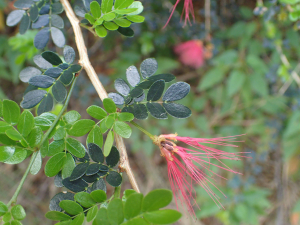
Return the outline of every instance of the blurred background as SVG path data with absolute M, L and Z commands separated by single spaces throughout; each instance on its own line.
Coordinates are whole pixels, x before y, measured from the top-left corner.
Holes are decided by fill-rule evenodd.
M 237 175 L 215 170 L 228 180 L 215 178 L 215 183 L 227 197 L 216 191 L 226 210 L 221 210 L 200 187 L 195 186 L 201 210 L 196 210 L 197 220 L 190 219 L 187 213 L 178 224 L 185 225 L 195 224 L 210 225 L 300 225 L 300 101 L 299 82 L 300 62 L 300 40 L 298 18 L 300 12 L 297 5 L 282 4 L 274 0 L 265 1 L 247 0 L 194 0 L 195 22 L 183 27 L 184 23 L 180 18 L 183 7 L 183 0 L 179 5 L 167 27 L 163 29 L 175 0 L 142 0 L 145 9 L 142 15 L 146 17 L 146 23 L 132 25 L 135 32 L 134 38 L 123 38 L 116 32 L 112 32 L 104 39 L 97 38 L 87 31 L 83 30 L 91 62 L 108 92 L 114 91 L 113 82 L 115 78 L 125 78 L 125 70 L 131 65 L 139 66 L 142 60 L 149 57 L 154 57 L 158 60 L 159 69 L 158 73 L 173 73 L 178 80 L 190 83 L 192 91 L 185 99 L 183 103 L 192 109 L 193 114 L 190 118 L 182 120 L 171 118 L 159 121 L 152 118 L 138 122 L 152 133 L 158 135 L 162 133 L 177 133 L 182 136 L 199 137 L 214 137 L 247 134 L 241 137 L 242 142 L 236 151 L 249 152 L 252 158 L 237 162 L 225 162 L 229 166 L 239 171 L 244 175 Z M 13 1 L 0 0 L 0 99 L 7 98 L 20 103 L 26 86 L 17 78 L 23 67 L 33 65 L 33 56 L 39 52 L 33 45 L 33 39 L 38 30 L 28 30 L 25 35 L 18 34 L 18 28 L 6 28 L 5 21 L 8 13 L 13 10 Z M 170 188 L 165 160 L 161 157 L 159 151 L 145 135 L 134 128 L 132 138 L 126 141 L 130 157 L 130 162 L 142 191 L 146 193 L 155 188 Z M 29 176 L 18 199 L 28 214 L 23 224 L 53 224 L 43 216 L 48 210 L 49 201 L 60 190 L 53 185 L 53 178 L 47 178 L 41 170 L 36 176 Z M 86 75 L 82 71 L 68 109 L 80 111 L 83 118 L 89 118 L 85 109 L 93 104 L 102 104 Z M 4 202 L 10 199 L 28 163 L 26 161 L 19 165 L 10 165 L 0 164 L 0 197 Z M 67 44 L 76 48 L 72 29 L 68 20 L 64 17 Z M 122 189 L 131 188 L 126 176 Z M 48 49 L 62 53 L 51 42 Z M 296 1 L 283 0 L 279 2 L 287 3 Z M 78 0 L 75 4 L 83 4 Z

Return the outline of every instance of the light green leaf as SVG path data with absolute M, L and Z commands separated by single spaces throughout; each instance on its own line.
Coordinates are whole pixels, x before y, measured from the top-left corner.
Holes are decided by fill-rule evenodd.
M 94 105 L 91 106 L 86 109 L 88 110 L 86 110 L 89 115 L 94 118 L 98 120 L 101 120 L 107 116 L 107 114 L 105 110 L 98 106 Z
M 16 102 L 9 100 L 4 100 L 3 103 L 3 117 L 6 122 L 10 124 L 15 125 L 17 124 L 20 116 L 20 108 Z
M 85 192 L 78 192 L 80 193 L 76 193 L 74 197 L 75 201 L 76 201 L 84 207 L 87 208 L 89 208 L 95 205 L 96 203 L 93 199 L 89 193 Z
M 104 20 L 107 21 L 112 21 L 116 16 L 116 14 L 112 12 L 105 14 L 103 17 Z
M 0 117 L 3 117 L 3 103 L 1 99 L 0 102 Z
M 142 210 L 145 211 L 154 211 L 164 207 L 170 204 L 172 200 L 173 196 L 172 192 L 170 190 L 162 189 L 157 189 L 148 193 L 144 198 L 144 200 L 142 206 Z
M 140 214 L 141 209 L 142 205 L 143 198 L 143 194 L 137 193 L 135 194 L 133 194 L 128 197 L 124 205 L 124 215 L 127 220 L 128 218 L 128 220 L 133 218 Z
M 51 177 L 55 176 L 60 171 L 63 166 L 66 159 L 66 154 L 64 153 L 57 153 L 57 154 L 50 158 L 46 164 L 45 167 L 45 172 L 46 176 Z
M 115 0 L 115 4 L 114 5 L 115 9 L 123 9 L 128 7 L 135 1 L 133 0 Z
M 85 216 L 84 215 L 82 212 L 81 214 L 76 217 L 70 224 L 71 225 L 82 225 L 84 221 Z
M 98 145 L 100 147 L 102 147 L 103 143 L 103 136 L 99 127 L 99 126 L 96 125 L 90 132 L 87 137 L 87 144 L 90 143 L 94 143 Z
M 25 160 L 25 159 L 27 156 L 27 151 L 24 149 L 20 148 L 16 148 L 14 153 L 13 156 L 12 156 L 7 160 L 3 163 L 10 164 L 18 164 Z
M 105 208 L 100 208 L 93 223 L 93 225 L 111 225 L 111 222 L 110 224 L 109 219 L 107 213 L 107 209 Z
M 100 25 L 101 26 L 97 26 L 95 29 L 96 33 L 98 36 L 103 38 L 104 37 L 107 35 L 107 31 L 105 27 L 104 29 L 104 26 Z
M 104 24 L 103 24 L 106 29 L 111 30 L 116 30 L 120 27 L 119 26 L 112 22 L 104 22 Z
M 96 1 L 92 1 L 90 4 L 90 9 L 92 14 L 94 18 L 99 18 L 101 15 L 101 9 L 99 3 Z
M 126 18 L 131 21 L 135 23 L 140 23 L 144 22 L 145 18 L 145 17 L 137 15 L 133 15 L 131 16 L 127 16 Z
M 3 162 L 7 160 L 12 157 L 15 151 L 15 147 L 9 146 L 0 146 L 0 162 Z
M 67 138 L 66 141 L 67 144 L 66 145 L 67 150 L 73 155 L 79 158 L 81 158 L 85 156 L 85 148 L 78 140 L 71 138 Z
M 134 115 L 131 113 L 125 112 L 121 112 L 123 113 L 119 113 L 118 116 L 118 120 L 123 121 L 128 121 L 128 122 L 133 120 L 134 119 Z
M 51 156 L 52 156 L 63 151 L 65 148 L 65 140 L 60 140 L 56 141 L 51 142 L 50 146 L 49 144 L 48 154 L 46 155 Z
M 42 165 L 42 160 L 41 153 L 39 150 L 38 152 L 32 166 L 30 170 L 30 172 L 32 175 L 36 175 L 40 170 Z
M 144 8 L 141 2 L 139 1 L 135 1 L 127 8 L 137 8 L 137 9 L 136 11 L 129 14 L 127 15 L 137 15 L 141 13 L 142 11 L 143 13 Z
M 128 20 L 123 18 L 118 18 L 114 20 L 115 23 L 121 27 L 129 27 L 131 24 L 132 23 Z
M 24 111 L 21 115 L 19 119 L 17 127 L 19 131 L 22 135 L 22 136 L 26 137 L 30 133 L 34 126 L 34 117 L 31 112 L 27 111 Z
M 131 136 L 132 130 L 130 126 L 124 122 L 120 121 L 116 121 L 114 124 L 114 131 L 122 137 L 125 138 L 129 138 Z
M 122 200 L 120 199 L 114 198 L 109 204 L 107 209 L 107 213 L 108 219 L 112 225 L 113 224 L 118 225 L 122 223 L 124 219 L 123 208 Z
M 83 212 L 83 208 L 77 203 L 71 200 L 63 200 L 59 202 L 59 206 L 69 214 L 74 215 L 75 215 L 79 214 Z
M 21 134 L 16 130 L 14 129 L 16 128 L 12 128 L 5 131 L 5 132 L 8 137 L 13 140 L 18 141 L 22 139 L 23 138 Z
M 148 220 L 150 222 L 156 224 L 170 224 L 174 223 L 180 219 L 182 215 L 181 214 L 181 213 L 175 210 L 170 209 L 166 209 L 164 210 L 154 211 L 145 213 L 144 216 L 144 218 Z
M 47 156 L 49 149 L 49 142 L 47 139 L 42 145 L 40 149 L 42 159 L 43 158 L 46 156 Z
M 102 0 L 101 7 L 102 7 L 102 11 L 104 14 L 110 12 L 112 9 L 113 4 L 113 0 Z
M 87 13 L 85 15 L 85 20 L 86 18 L 89 22 L 89 23 L 93 25 L 95 22 L 95 18 L 91 15 Z
M 24 208 L 20 205 L 16 205 L 12 207 L 11 212 L 12 215 L 14 219 L 18 220 L 22 220 L 25 219 L 26 215 Z
M 100 203 L 104 202 L 107 198 L 106 193 L 102 190 L 94 190 L 96 191 L 92 191 L 90 194 L 94 201 L 96 201 L 96 202 Z
M 66 160 L 63 167 L 62 172 L 62 178 L 64 179 L 71 176 L 72 172 L 76 165 L 75 166 L 75 162 L 71 154 L 67 153 L 66 156 Z
M 12 126 L 12 125 L 9 124 L 3 121 L 0 121 L 0 133 L 5 133 L 5 131 L 13 127 Z
M 115 10 L 115 13 L 122 15 L 128 14 L 133 12 L 137 11 L 137 8 L 129 8 L 127 9 L 121 9 Z
M 88 211 L 86 219 L 88 223 L 89 222 L 92 221 L 96 216 L 98 209 L 98 208 L 96 205 L 94 206 Z
M 27 138 L 26 138 L 28 143 L 30 147 L 34 147 L 38 145 L 42 141 L 43 135 L 42 129 L 39 127 L 34 127 L 31 131 Z
M 63 221 L 70 220 L 71 218 L 71 217 L 61 212 L 55 211 L 50 211 L 46 213 L 45 216 L 47 218 L 51 220 L 58 221 Z
M 63 116 L 63 119 L 66 123 L 71 124 L 72 124 L 81 118 L 81 116 L 77 111 L 73 110 L 68 112 Z
M 109 154 L 113 145 L 114 139 L 114 135 L 112 131 L 109 131 L 107 135 L 107 136 L 104 146 L 104 155 L 106 158 Z
M 108 113 L 115 113 L 116 111 L 116 106 L 113 100 L 109 98 L 105 98 L 103 101 L 103 105 L 105 109 Z
M 70 130 L 68 132 L 70 135 L 80 137 L 78 136 L 82 136 L 86 134 L 94 127 L 95 123 L 93 120 L 86 119 L 82 119 L 74 123 Z
M 127 221 L 127 222 L 121 224 L 124 225 L 149 225 L 149 222 L 146 221 L 142 218 L 136 218 L 132 219 Z
M 8 213 L 8 207 L 7 207 L 5 203 L 4 205 L 4 203 L 0 201 L 0 216 L 3 216 L 7 211 Z

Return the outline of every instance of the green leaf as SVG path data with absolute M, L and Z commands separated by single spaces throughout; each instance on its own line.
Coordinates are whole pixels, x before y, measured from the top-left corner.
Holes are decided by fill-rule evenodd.
M 104 156 L 102 150 L 97 144 L 93 143 L 89 143 L 88 146 L 88 151 L 91 158 L 94 162 L 103 163 L 104 161 Z
M 117 199 L 113 199 L 109 204 L 107 209 L 107 213 L 108 219 L 111 224 L 118 225 L 122 223 L 124 219 L 123 208 L 122 200 L 115 198 Z
M 111 168 L 117 165 L 120 159 L 120 154 L 118 150 L 114 145 L 111 149 L 110 153 L 109 154 L 106 158 L 106 164 Z
M 177 221 L 181 218 L 182 215 L 178 211 L 170 209 L 166 209 L 164 210 L 155 211 L 151 212 L 148 212 L 144 214 L 144 218 L 148 220 L 150 222 L 156 224 L 171 224 Z
M 133 120 L 134 119 L 134 115 L 131 113 L 126 112 L 122 112 L 118 114 L 118 120 L 123 121 L 128 121 L 128 122 Z
M 129 8 L 127 9 L 121 9 L 115 10 L 115 13 L 122 15 L 128 14 L 133 12 L 137 11 L 137 8 Z
M 49 143 L 47 139 L 46 142 L 45 140 L 40 149 L 40 150 L 42 158 L 45 158 L 43 157 L 47 156 L 49 149 Z
M 159 80 L 155 82 L 151 85 L 151 86 L 148 92 L 147 97 L 147 101 L 156 101 L 160 99 L 164 90 L 165 86 L 165 84 L 164 80 Z M 171 91 L 173 92 L 168 95 L 172 94 L 172 96 L 176 95 L 178 93 L 182 93 L 179 88 L 176 88 L 176 93 L 175 90 L 173 90 Z M 165 99 L 164 99 L 169 90 L 171 89 L 174 84 L 166 91 L 166 92 L 163 99 L 165 101 L 169 101 Z M 183 81 L 182 83 L 184 83 Z
M 84 217 L 85 219 L 84 213 L 82 213 L 79 215 L 74 219 L 73 220 L 70 224 L 71 225 L 82 225 L 84 222 Z
M 20 205 L 16 205 L 12 207 L 11 212 L 12 215 L 14 219 L 18 220 L 22 220 L 25 219 L 26 215 L 24 208 Z
M 67 138 L 66 141 L 67 144 L 66 145 L 67 150 L 73 155 L 79 158 L 81 158 L 85 156 L 85 148 L 78 140 L 71 138 Z
M 54 136 L 53 134 L 53 139 L 56 140 L 61 140 L 65 138 L 66 136 L 66 132 L 65 127 L 58 127 L 55 131 Z M 51 134 L 50 136 L 52 136 Z
M 22 135 L 22 136 L 26 137 L 30 133 L 34 126 L 34 117 L 31 112 L 27 111 L 24 111 L 21 115 L 19 119 L 17 127 L 19 131 Z
M 116 0 L 114 5 L 115 9 L 123 9 L 128 7 L 135 1 L 133 0 Z
M 7 164 L 17 164 L 23 161 L 27 156 L 27 151 L 24 149 L 20 148 L 16 148 L 14 154 L 9 159 L 4 162 Z
M 10 124 L 15 125 L 17 124 L 20 116 L 20 108 L 16 102 L 9 100 L 4 100 L 3 103 L 3 118 L 6 122 Z
M 9 124 L 3 121 L 0 121 L 0 133 L 5 133 L 5 131 L 13 127 Z
M 51 142 L 50 146 L 49 144 L 48 156 L 52 156 L 63 151 L 65 148 L 65 140 L 60 140 L 56 141 Z
M 233 70 L 230 74 L 227 85 L 227 93 L 228 97 L 231 97 L 241 89 L 246 79 L 246 76 L 242 71 L 238 70 Z
M 46 213 L 45 216 L 47 218 L 51 220 L 58 221 L 63 221 L 70 220 L 71 218 L 71 217 L 61 212 L 55 211 L 50 211 Z
M 100 208 L 93 223 L 93 225 L 111 225 L 111 223 L 109 221 L 107 210 L 106 208 Z
M 119 19 L 115 19 L 114 22 L 121 27 L 128 27 L 132 24 L 131 23 L 129 20 L 122 18 L 117 18 Z
M 176 103 L 163 103 L 163 106 L 167 112 L 167 113 L 176 118 L 180 118 L 183 119 L 188 117 L 192 114 L 190 109 L 187 107 L 183 105 Z
M 42 160 L 41 153 L 39 150 L 38 152 L 32 166 L 30 170 L 30 172 L 32 175 L 36 175 L 40 170 L 42 165 Z
M 97 203 L 101 203 L 105 201 L 106 201 L 107 197 L 105 192 L 102 190 L 94 190 L 96 191 L 92 191 L 90 194 L 94 201 L 99 202 Z
M 86 110 L 89 115 L 94 118 L 98 120 L 101 120 L 107 116 L 107 114 L 105 110 L 98 106 L 94 105 L 91 106 L 86 109 L 88 110 Z
M 105 27 L 104 29 L 104 26 L 100 25 L 101 26 L 97 26 L 95 29 L 96 33 L 98 36 L 103 38 L 104 37 L 107 35 L 107 31 Z
M 123 225 L 149 225 L 149 222 L 146 221 L 142 218 L 135 218 L 133 219 L 132 219 L 124 223 L 121 224 Z
M 114 139 L 114 135 L 112 131 L 109 131 L 107 135 L 107 136 L 104 146 L 104 155 L 106 158 L 109 154 L 113 145 Z
M 5 132 L 8 137 L 13 140 L 18 141 L 22 139 L 23 138 L 21 134 L 16 130 L 13 128 L 6 130 L 6 132 Z
M 59 202 L 59 206 L 69 214 L 74 215 L 81 214 L 79 213 L 83 212 L 83 208 L 77 203 L 71 200 L 63 200 Z
M 131 136 L 132 130 L 130 126 L 124 122 L 120 121 L 116 121 L 114 125 L 114 131 L 122 137 L 125 138 L 129 138 Z
M 143 13 L 144 8 L 141 2 L 139 1 L 135 1 L 127 8 L 137 8 L 137 9 L 136 11 L 129 14 L 127 15 L 137 15 L 141 13 L 142 11 Z
M 95 123 L 93 120 L 86 119 L 82 119 L 74 123 L 70 130 L 68 132 L 70 135 L 79 137 L 80 136 L 84 136 L 86 134 L 94 127 Z
M 16 220 L 13 220 L 13 222 L 12 220 L 10 224 L 13 225 L 23 225 L 20 221 Z
M 89 222 L 92 221 L 96 216 L 98 209 L 98 208 L 96 205 L 94 206 L 88 211 L 86 219 L 88 223 Z
M 114 171 L 110 171 L 106 178 L 107 184 L 108 182 L 111 186 L 116 187 L 120 186 L 122 182 L 122 175 L 121 177 L 120 173 Z
M 3 103 L 1 99 L 0 101 L 0 117 L 4 116 L 3 115 Z
M 76 193 L 74 197 L 75 201 L 76 201 L 84 207 L 87 208 L 89 208 L 95 205 L 96 203 L 91 196 L 91 195 L 85 192 L 78 192 L 80 193 Z
M 124 205 L 124 214 L 125 218 L 129 220 L 130 219 L 135 217 L 140 214 L 143 198 L 143 194 L 137 193 L 135 194 L 133 194 L 128 197 Z
M 27 138 L 26 138 L 28 143 L 30 147 L 34 147 L 38 145 L 42 141 L 43 135 L 42 129 L 39 127 L 34 127 L 31 131 Z
M 105 109 L 108 113 L 115 113 L 116 111 L 116 106 L 113 100 L 109 98 L 105 98 L 103 101 L 103 105 Z
M 135 23 L 140 23 L 144 22 L 145 18 L 145 17 L 137 15 L 133 15 L 131 16 L 127 16 L 126 18 L 131 21 Z
M 142 206 L 142 210 L 145 211 L 149 212 L 150 211 L 154 211 L 164 207 L 170 204 L 172 200 L 173 196 L 171 191 L 169 190 L 161 189 L 157 189 L 148 193 L 144 198 L 144 200 Z
M 198 87 L 200 91 L 203 91 L 208 89 L 212 87 L 218 83 L 222 81 L 223 77 L 225 76 L 225 72 L 219 68 L 217 67 L 216 67 L 206 72 L 206 73 L 202 79 L 199 86 Z
M 55 176 L 60 171 L 63 166 L 66 159 L 66 154 L 64 153 L 57 153 L 57 154 L 50 158 L 47 162 L 45 166 L 45 172 L 46 176 L 51 177 Z
M 3 216 L 7 211 L 8 213 L 8 207 L 7 207 L 5 203 L 4 205 L 4 203 L 0 201 L 0 216 Z M 1 157 L 1 153 L 0 155 Z
M 85 174 L 89 165 L 89 162 L 87 162 L 83 163 L 77 164 L 72 172 L 71 176 L 70 177 L 70 181 L 78 180 L 80 178 Z
M 112 12 L 109 13 L 105 14 L 103 17 L 104 20 L 107 21 L 112 21 L 114 18 L 115 20 L 116 14 Z
M 71 124 L 72 124 L 81 118 L 81 116 L 77 111 L 73 110 L 68 112 L 63 116 L 63 119 L 66 123 Z
M 108 116 L 105 121 L 105 124 L 108 129 L 112 128 L 113 125 L 115 121 L 115 116 L 116 115 L 112 114 Z
M 92 14 L 94 18 L 99 18 L 101 15 L 101 9 L 99 3 L 96 1 L 94 1 L 90 3 L 90 9 Z
M 116 30 L 120 27 L 119 26 L 112 22 L 104 22 L 104 24 L 103 24 L 106 29 L 111 30 Z
M 268 85 L 266 79 L 265 79 L 263 74 L 261 74 L 255 73 L 257 74 L 253 74 L 250 78 L 250 81 L 251 89 L 256 93 L 264 97 L 268 95 Z
M 7 160 L 12 157 L 15 151 L 15 147 L 9 146 L 0 146 L 0 162 L 3 162 Z
M 97 26 L 99 25 L 103 25 L 101 24 L 105 21 L 104 20 L 101 16 L 101 18 L 97 19 L 95 23 L 93 24 Z
M 74 171 L 75 166 L 75 162 L 71 154 L 67 153 L 66 156 L 66 160 L 63 167 L 62 172 L 62 178 L 64 179 L 71 176 L 73 169 Z
M 113 0 L 102 0 L 101 7 L 102 7 L 102 11 L 104 14 L 110 12 L 112 9 L 113 4 Z
M 85 20 L 86 18 L 89 22 L 89 23 L 93 25 L 95 22 L 95 18 L 91 15 L 87 13 L 85 15 Z
M 7 212 L 7 214 L 6 212 L 2 218 L 3 222 L 10 222 L 12 220 L 12 216 L 10 212 Z
M 90 143 L 94 143 L 98 145 L 100 147 L 102 147 L 103 143 L 103 136 L 101 132 L 100 127 L 96 125 L 90 132 L 87 137 L 87 146 L 89 142 Z

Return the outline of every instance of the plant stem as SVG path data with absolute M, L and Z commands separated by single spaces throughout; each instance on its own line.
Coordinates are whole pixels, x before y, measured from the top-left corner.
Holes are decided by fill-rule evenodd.
M 18 187 L 10 201 L 9 201 L 7 205 L 9 208 L 11 204 L 16 202 L 17 198 L 22 187 L 26 179 L 33 164 L 38 153 L 39 152 L 34 152 L 32 156 L 29 164 L 22 178 Z
M 153 139 L 154 137 L 154 135 L 153 135 L 139 125 L 133 121 L 129 122 L 136 127 L 148 136 L 151 138 L 149 139 Z
M 75 40 L 80 57 L 79 64 L 81 64 L 83 68 L 86 72 L 93 85 L 97 92 L 101 100 L 102 100 L 108 97 L 107 93 L 100 81 L 98 76 L 90 62 L 80 25 L 80 22 L 76 16 L 68 0 L 59 0 L 63 6 L 67 16 L 72 26 L 74 32 Z M 127 153 L 125 144 L 123 140 L 120 136 L 116 134 L 115 137 L 116 145 L 119 150 L 121 154 L 120 164 L 120 168 L 127 173 L 129 179 L 132 186 L 135 191 L 140 192 L 140 191 L 133 173 L 130 166 Z
M 37 149 L 41 149 L 40 148 L 47 139 L 49 135 L 55 127 L 61 117 L 66 109 L 70 100 L 71 95 L 75 85 L 76 81 L 78 77 L 75 77 L 75 79 L 73 81 L 66 100 L 63 107 L 54 121 L 48 130 L 44 135 L 41 142 L 37 147 Z M 9 207 L 12 203 L 16 202 L 17 198 L 22 187 L 26 179 L 33 164 L 38 153 L 38 151 L 35 151 L 32 156 L 29 164 L 22 178 L 18 187 L 10 201 L 8 202 L 7 206 Z

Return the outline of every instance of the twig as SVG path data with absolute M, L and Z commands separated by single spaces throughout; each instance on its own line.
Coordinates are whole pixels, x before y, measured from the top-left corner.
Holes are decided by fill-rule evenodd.
M 206 35 L 208 36 L 210 34 L 211 26 L 211 20 L 210 16 L 211 18 L 210 11 L 210 0 L 205 0 L 205 27 Z
M 75 15 L 73 10 L 68 0 L 60 0 L 63 6 L 67 16 L 73 28 L 76 43 L 80 58 L 79 62 L 89 77 L 101 100 L 108 98 L 107 93 L 99 79 L 94 69 L 91 64 L 87 53 L 87 49 L 85 45 L 82 32 L 80 26 L 80 22 Z M 127 173 L 129 179 L 132 186 L 135 191 L 140 192 L 136 181 L 132 171 L 129 164 L 128 157 L 125 145 L 123 140 L 120 136 L 116 134 L 115 137 L 116 144 L 121 153 L 120 168 Z

